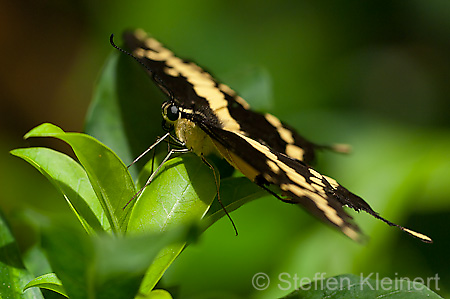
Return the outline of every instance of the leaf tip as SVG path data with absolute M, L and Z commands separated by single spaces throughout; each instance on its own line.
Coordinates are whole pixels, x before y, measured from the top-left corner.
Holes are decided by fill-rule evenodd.
M 62 129 L 55 125 L 50 123 L 44 123 L 30 130 L 29 132 L 24 135 L 24 139 L 27 139 L 31 137 L 43 137 L 58 133 L 65 133 Z

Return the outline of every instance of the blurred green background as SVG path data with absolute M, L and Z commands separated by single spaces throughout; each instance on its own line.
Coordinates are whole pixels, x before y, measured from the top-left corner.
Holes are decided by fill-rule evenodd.
M 412 1 L 241 1 L 98 1 L 38 0 L 4 1 L 0 2 L 1 67 L 0 72 L 0 145 L 1 181 L 0 207 L 10 222 L 23 253 L 38 241 L 38 235 L 23 222 L 21 213 L 29 209 L 58 214 L 70 213 L 65 201 L 42 176 L 26 163 L 7 154 L 10 149 L 33 145 L 33 141 L 23 141 L 22 137 L 29 129 L 43 122 L 53 122 L 67 131 L 82 131 L 84 119 L 97 78 L 108 55 L 113 51 L 108 41 L 110 33 L 119 34 L 127 28 L 143 28 L 183 57 L 193 59 L 237 91 L 257 110 L 269 111 L 297 128 L 302 135 L 318 143 L 347 142 L 353 146 L 352 155 L 344 156 L 326 152 L 319 155 L 316 168 L 337 180 L 370 203 L 374 209 L 390 220 L 426 234 L 434 239 L 434 244 L 424 244 L 364 214 L 351 213 L 370 239 L 366 245 L 357 244 L 317 221 L 302 210 L 269 197 L 252 202 L 232 214 L 240 234 L 236 238 L 229 220 L 223 219 L 209 229 L 196 244 L 190 246 L 169 269 L 160 285 L 183 297 L 251 298 L 272 298 L 286 294 L 296 286 L 279 282 L 279 273 L 302 278 L 314 278 L 317 273 L 329 276 L 346 273 L 410 278 L 440 276 L 437 293 L 445 296 L 450 293 L 449 225 L 450 219 L 450 2 L 445 0 Z M 256 291 L 250 282 L 256 272 L 266 272 L 272 280 L 269 289 Z M 142 126 L 159 125 L 160 120 L 142 119 Z M 52 147 L 67 150 L 61 143 L 51 143 Z

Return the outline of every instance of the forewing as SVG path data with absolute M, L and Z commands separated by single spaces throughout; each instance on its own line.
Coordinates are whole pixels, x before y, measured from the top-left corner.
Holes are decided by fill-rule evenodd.
M 292 158 L 300 160 L 310 165 L 314 158 L 314 152 L 316 145 L 302 137 L 293 129 L 284 124 L 277 118 L 270 114 L 262 114 L 249 110 L 250 106 L 233 90 L 229 87 L 216 81 L 210 74 L 194 63 L 177 57 L 154 38 L 147 36 L 145 32 L 139 30 L 132 32 L 125 32 L 124 37 L 125 44 L 132 54 L 146 67 L 149 74 L 161 89 L 165 93 L 183 108 L 190 109 L 196 113 L 197 121 L 208 122 L 208 125 L 223 129 L 232 132 L 238 132 L 268 146 L 274 150 L 283 153 Z

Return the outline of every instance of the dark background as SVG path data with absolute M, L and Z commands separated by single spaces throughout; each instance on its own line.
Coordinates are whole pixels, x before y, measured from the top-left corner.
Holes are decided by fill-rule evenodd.
M 241 235 L 235 237 L 230 223 L 224 218 L 204 234 L 199 243 L 189 247 L 170 268 L 163 280 L 166 286 L 179 286 L 180 295 L 223 294 L 259 298 L 271 298 L 288 293 L 277 288 L 277 276 L 283 272 L 307 278 L 323 272 L 328 276 L 346 273 L 362 274 L 379 273 L 380 277 L 440 277 L 438 293 L 444 296 L 450 292 L 449 226 L 450 222 L 450 2 L 443 0 L 416 1 L 267 1 L 96 1 L 38 0 L 4 1 L 0 2 L 1 67 L 0 72 L 0 179 L 1 185 L 0 206 L 10 222 L 24 253 L 37 241 L 37 235 L 24 224 L 20 215 L 29 209 L 62 214 L 70 212 L 63 199 L 44 178 L 28 165 L 7 153 L 11 149 L 30 145 L 21 138 L 31 128 L 43 122 L 52 122 L 68 131 L 82 131 L 84 120 L 96 82 L 106 58 L 113 51 L 108 41 L 109 35 L 130 28 L 143 28 L 181 56 L 193 59 L 240 93 L 255 108 L 272 113 L 294 126 L 309 139 L 322 143 L 338 142 L 352 144 L 353 152 L 349 157 L 326 152 L 319 155 L 317 169 L 335 178 L 345 186 L 365 199 L 386 218 L 429 235 L 436 242 L 431 245 L 424 244 L 364 214 L 354 216 L 370 240 L 366 245 L 357 244 L 318 222 L 301 210 L 270 197 L 254 201 L 232 214 Z M 273 282 L 268 290 L 260 292 L 253 289 L 251 279 L 256 272 L 266 272 Z M 142 126 L 154 125 L 155 120 L 143 119 Z

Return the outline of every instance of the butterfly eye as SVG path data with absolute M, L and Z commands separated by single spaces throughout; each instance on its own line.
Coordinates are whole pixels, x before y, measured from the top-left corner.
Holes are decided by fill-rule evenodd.
M 167 118 L 171 121 L 176 121 L 179 117 L 180 114 L 179 111 L 178 107 L 174 105 L 172 105 L 168 107 L 167 112 Z
M 167 121 L 173 122 L 179 119 L 180 115 L 180 112 L 178 107 L 171 103 L 165 103 L 162 108 L 163 116 Z

